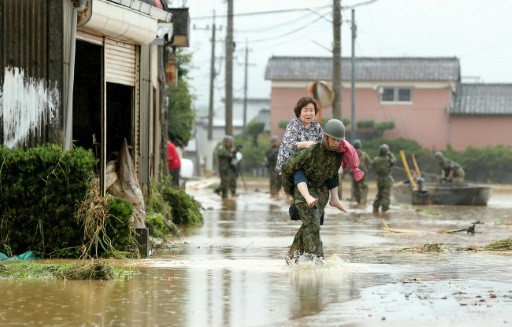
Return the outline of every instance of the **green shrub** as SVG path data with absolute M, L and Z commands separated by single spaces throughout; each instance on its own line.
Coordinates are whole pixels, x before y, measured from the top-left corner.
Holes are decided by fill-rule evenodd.
M 169 203 L 172 208 L 173 215 L 172 220 L 174 224 L 181 225 L 197 226 L 203 224 L 203 218 L 201 212 L 200 213 L 201 205 L 195 199 L 182 190 L 171 187 L 165 187 L 161 192 L 163 199 Z
M 356 127 L 359 129 L 368 128 L 373 129 L 375 126 L 375 121 L 371 120 L 360 120 L 356 122 Z
M 75 209 L 85 196 L 95 169 L 96 161 L 91 151 L 78 148 L 65 152 L 58 146 L 52 144 L 25 150 L 0 147 L 0 242 L 5 250 L 8 246 L 14 255 L 31 250 L 39 257 L 74 257 L 78 255 L 81 242 L 82 233 L 79 224 L 74 218 Z
M 149 232 L 152 237 L 164 238 L 169 235 L 180 235 L 180 230 L 172 221 L 172 206 L 164 199 L 157 186 L 164 187 L 163 185 L 168 185 L 172 182 L 168 179 L 165 179 L 160 182 L 152 184 L 152 189 L 148 199 L 146 209 L 147 213 L 146 220 L 146 225 L 149 229 Z
M 131 221 L 132 217 L 133 209 L 132 205 L 125 199 L 113 197 L 108 197 L 107 204 L 107 211 L 108 215 L 107 224 L 105 228 L 106 235 L 111 241 L 111 247 L 104 249 L 105 251 L 104 256 L 109 257 L 122 255 L 120 256 L 135 254 L 137 250 L 136 243 L 136 237 L 135 230 Z
M 135 256 L 138 250 L 135 230 L 132 223 L 133 206 L 126 200 L 108 195 L 102 197 L 99 193 L 99 187 L 92 182 L 89 191 L 78 207 L 75 216 L 80 225 L 82 232 L 80 257 L 85 258 L 113 257 L 122 258 Z
M 388 122 L 383 122 L 376 124 L 375 128 L 378 130 L 385 131 L 383 130 L 394 129 L 395 127 L 395 123 L 392 121 L 386 121 Z

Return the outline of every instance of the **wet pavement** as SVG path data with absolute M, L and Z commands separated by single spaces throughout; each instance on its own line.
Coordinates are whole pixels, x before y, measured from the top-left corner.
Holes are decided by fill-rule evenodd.
M 512 253 L 482 251 L 482 247 L 491 242 L 512 237 L 512 189 L 505 187 L 495 189 L 488 207 L 422 206 L 402 206 L 394 204 L 387 215 L 377 217 L 371 214 L 371 207 L 351 209 L 346 215 L 328 207 L 321 233 L 326 259 L 324 264 L 319 266 L 309 263 L 287 266 L 284 257 L 301 222 L 289 220 L 287 198 L 270 199 L 266 185 L 249 183 L 237 198 L 222 201 L 209 187 L 215 180 L 189 182 L 187 191 L 202 203 L 205 223 L 202 227 L 185 231 L 184 235 L 148 259 L 125 262 L 139 273 L 124 281 L 107 282 L 89 281 L 24 281 L 0 280 L 0 324 L 7 326 L 35 325 L 62 326 L 480 326 L 512 326 Z M 475 233 L 449 231 L 466 228 L 476 221 Z M 426 247 L 437 248 L 440 252 L 423 252 Z M 369 199 L 375 195 L 372 188 Z

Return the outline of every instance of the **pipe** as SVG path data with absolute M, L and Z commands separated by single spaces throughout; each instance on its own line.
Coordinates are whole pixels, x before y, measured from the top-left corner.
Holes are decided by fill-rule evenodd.
M 67 106 L 65 114 L 66 119 L 65 123 L 64 150 L 67 151 L 71 150 L 72 144 L 73 113 L 73 96 L 74 78 L 75 62 L 76 42 L 77 14 L 83 11 L 85 7 L 87 0 L 80 0 L 79 6 L 74 8 L 72 14 L 72 18 L 70 52 L 70 60 L 68 74 L 69 74 L 68 85 L 68 89 Z

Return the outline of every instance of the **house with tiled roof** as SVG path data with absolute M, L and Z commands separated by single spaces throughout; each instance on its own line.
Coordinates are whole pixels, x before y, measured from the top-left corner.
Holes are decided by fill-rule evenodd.
M 485 109 L 486 115 L 469 111 L 458 96 L 468 92 L 481 92 L 486 97 L 493 88 L 486 90 L 477 88 L 483 84 L 461 84 L 461 72 L 459 59 L 455 57 L 361 57 L 355 59 L 354 73 L 355 97 L 355 121 L 372 120 L 377 123 L 393 121 L 395 128 L 384 132 L 384 137 L 392 139 L 401 137 L 415 140 L 424 147 L 443 150 L 449 145 L 458 150 L 463 150 L 470 145 L 480 146 L 484 145 L 505 144 L 512 145 L 512 138 L 505 139 L 497 136 L 473 138 L 466 124 L 468 120 L 477 126 L 485 122 L 485 129 L 494 129 L 495 116 Z M 283 130 L 279 128 L 279 122 L 289 120 L 294 117 L 293 108 L 297 100 L 303 96 L 311 96 L 308 88 L 311 83 L 317 81 L 332 82 L 332 57 L 282 57 L 274 56 L 269 59 L 264 77 L 271 82 L 271 133 L 282 136 Z M 342 58 L 342 118 L 351 118 L 351 58 Z M 324 118 L 331 117 L 332 107 L 324 107 L 320 115 Z M 507 110 L 503 109 L 505 121 L 512 123 L 511 107 Z M 502 94 L 511 94 L 503 84 Z M 487 99 L 492 103 L 499 100 Z
M 502 144 L 512 146 L 512 84 L 478 84 L 462 83 L 457 85 L 454 105 L 448 109 L 448 121 L 450 130 L 449 137 L 449 144 L 456 149 L 464 149 L 469 145 L 480 147 L 491 145 Z

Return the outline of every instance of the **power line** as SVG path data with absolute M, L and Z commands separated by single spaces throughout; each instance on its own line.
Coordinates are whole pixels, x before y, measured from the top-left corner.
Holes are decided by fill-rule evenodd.
M 314 10 L 328 8 L 332 7 L 330 5 L 326 5 L 326 6 L 311 8 L 299 8 L 291 9 L 275 10 L 271 11 L 253 12 L 243 13 L 233 14 L 233 17 L 256 16 L 259 15 L 264 15 L 277 14 L 294 12 Z M 197 17 L 193 17 L 191 18 L 192 20 L 197 19 L 199 20 L 204 19 L 212 19 L 212 16 L 199 16 Z M 227 15 L 220 15 L 216 17 L 227 17 Z M 372 0 L 375 1 L 377 0 Z
M 297 17 L 285 22 L 281 22 L 275 25 L 269 26 L 264 27 L 266 28 L 262 28 L 262 26 L 256 26 L 255 29 L 246 29 L 248 30 L 237 28 L 237 33 L 257 33 L 266 32 L 270 30 L 274 30 L 281 27 L 287 27 L 292 24 L 299 22 L 300 22 L 305 19 L 310 15 L 306 14 L 301 16 Z
M 299 27 L 295 29 L 290 31 L 283 34 L 272 37 L 264 38 L 263 39 L 251 40 L 251 43 L 254 43 L 265 42 L 281 38 L 288 36 L 297 32 L 302 31 L 304 30 L 304 26 L 299 26 Z M 323 17 L 317 17 L 317 18 L 310 22 L 310 24 L 311 24 L 321 19 Z

